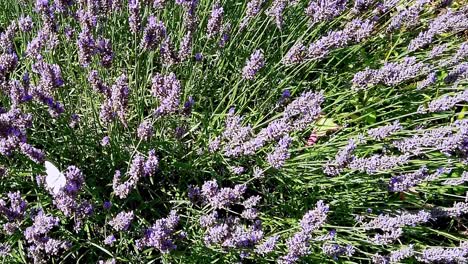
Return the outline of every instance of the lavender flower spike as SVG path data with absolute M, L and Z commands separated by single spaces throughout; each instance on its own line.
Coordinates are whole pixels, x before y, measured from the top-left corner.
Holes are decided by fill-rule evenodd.
M 246 62 L 246 64 L 242 70 L 242 77 L 245 79 L 249 80 L 253 80 L 258 71 L 262 68 L 263 68 L 265 63 L 264 58 L 263 51 L 260 49 L 253 52 L 250 57 Z

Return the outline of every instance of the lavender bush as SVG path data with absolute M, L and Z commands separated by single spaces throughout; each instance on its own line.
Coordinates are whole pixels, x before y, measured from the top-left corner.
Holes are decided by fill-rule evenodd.
M 464 0 L 256 0 L 236 1 L 214 0 L 4 0 L 0 2 L 0 258 L 3 263 L 425 263 L 466 263 L 468 256 L 468 118 L 468 41 L 468 9 Z

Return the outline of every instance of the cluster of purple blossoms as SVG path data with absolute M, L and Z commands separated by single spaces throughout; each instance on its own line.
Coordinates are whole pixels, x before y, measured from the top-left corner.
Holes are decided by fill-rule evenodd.
M 157 73 L 152 79 L 152 84 L 151 91 L 153 96 L 159 100 L 159 105 L 155 111 L 155 115 L 166 115 L 176 113 L 179 109 L 180 98 L 181 86 L 180 81 L 176 77 L 175 73 L 171 73 L 168 75 L 164 75 Z
M 30 32 L 32 30 L 33 26 L 34 25 L 32 20 L 30 16 L 26 16 L 24 17 L 20 17 L 20 19 L 18 21 L 18 25 L 19 29 L 23 32 Z
M 263 256 L 273 251 L 279 238 L 279 236 L 278 235 L 274 235 L 265 239 L 262 243 L 257 245 L 255 248 L 255 252 L 260 255 Z
M 329 206 L 325 204 L 321 200 L 316 203 L 316 208 L 307 212 L 303 217 L 300 222 L 301 230 L 293 235 L 291 238 L 287 239 L 286 243 L 287 249 L 287 254 L 279 258 L 278 263 L 283 264 L 289 264 L 296 263 L 300 258 L 310 254 L 309 246 L 312 239 L 313 232 L 317 230 L 324 225 L 329 210 Z
M 170 66 L 174 64 L 176 64 L 180 62 L 176 52 L 169 36 L 167 36 L 160 46 L 160 54 L 162 62 L 162 64 L 169 67 Z
M 207 30 L 206 34 L 209 39 L 215 37 L 219 34 L 221 27 L 223 19 L 224 10 L 222 6 L 221 6 L 219 2 L 215 2 L 213 5 L 211 12 L 210 17 L 207 23 Z
M 251 127 L 242 125 L 242 118 L 234 114 L 234 109 L 230 110 L 226 120 L 226 127 L 221 137 L 217 137 L 211 140 L 209 144 L 210 153 L 219 149 L 222 143 L 224 143 L 223 151 L 225 156 L 230 157 L 237 157 L 243 155 L 252 155 L 266 144 L 272 141 L 277 140 L 291 132 L 303 130 L 317 119 L 321 111 L 320 105 L 324 100 L 323 93 L 306 92 L 291 102 L 284 110 L 281 118 L 274 120 L 268 124 L 268 126 L 260 130 L 258 134 L 254 136 Z
M 432 101 L 426 106 L 420 106 L 418 109 L 418 113 L 430 113 L 446 111 L 451 109 L 457 105 L 458 104 L 464 102 L 468 102 L 468 90 L 464 90 L 452 95 L 450 95 L 446 94 Z
M 401 8 L 396 15 L 392 16 L 390 23 L 387 28 L 388 32 L 394 31 L 403 27 L 407 27 L 408 28 L 416 26 L 419 22 L 419 15 L 424 9 L 424 5 L 430 2 L 430 0 L 416 0 L 412 5 L 407 8 Z
M 364 39 L 370 36 L 374 28 L 375 22 L 368 20 L 354 19 L 346 24 L 345 28 L 341 30 L 331 31 L 326 35 L 314 42 L 309 45 L 307 53 L 306 58 L 314 60 L 321 59 L 328 55 L 333 49 L 341 48 L 352 43 L 358 43 Z
M 466 8 L 455 12 L 449 10 L 445 13 L 441 14 L 432 21 L 431 22 L 428 29 L 426 31 L 420 32 L 418 36 L 409 43 L 408 50 L 410 51 L 414 51 L 419 49 L 431 43 L 436 36 L 445 33 L 456 33 L 468 29 L 468 12 Z
M 457 120 L 452 124 L 438 128 L 423 130 L 412 137 L 393 142 L 393 146 L 400 150 L 402 152 L 418 155 L 427 151 L 438 150 L 447 155 L 452 155 L 458 151 L 465 152 L 464 147 L 464 143 L 468 138 L 468 120 Z
M 73 166 L 69 166 L 64 174 L 66 181 L 66 185 L 57 192 L 58 193 L 50 192 L 53 196 L 54 200 L 54 204 L 66 217 L 74 216 L 75 222 L 75 230 L 78 231 L 80 230 L 84 219 L 89 216 L 93 213 L 93 207 L 89 202 L 85 200 L 81 200 L 78 196 L 82 190 L 84 182 L 84 177 L 81 171 L 77 167 Z
M 130 211 L 128 212 L 123 211 L 119 213 L 111 220 L 110 220 L 108 224 L 113 227 L 114 230 L 118 232 L 121 231 L 125 231 L 129 228 L 132 221 L 133 221 L 134 215 L 133 211 Z
M 430 52 L 428 57 L 431 59 L 432 59 L 436 58 L 440 56 L 447 50 L 448 46 L 445 42 L 444 44 L 442 44 L 434 46 Z
M 243 18 L 239 27 L 241 31 L 242 30 L 245 29 L 250 22 L 260 13 L 264 0 L 250 0 L 247 4 L 246 12 L 244 17 Z
M 56 117 L 65 111 L 62 106 L 58 101 L 57 103 L 52 96 L 53 91 L 58 88 L 64 86 L 64 80 L 63 80 L 60 67 L 56 64 L 51 64 L 47 63 L 42 60 L 40 60 L 33 64 L 32 71 L 40 76 L 40 78 L 37 84 L 31 86 L 31 94 L 35 99 L 44 104 L 48 106 L 51 116 Z M 29 78 L 26 82 L 29 87 Z
M 436 72 L 431 72 L 433 73 L 428 74 L 425 79 L 422 80 L 417 83 L 417 90 L 421 90 L 424 89 L 429 86 L 435 83 L 437 80 Z
M 347 0 L 329 0 L 325 1 L 321 0 L 311 0 L 305 10 L 306 15 L 311 19 L 311 23 L 312 25 L 320 22 L 332 20 L 334 18 L 338 16 L 346 10 Z
M 428 169 L 424 166 L 414 172 L 400 175 L 392 177 L 389 182 L 389 191 L 394 192 L 403 192 L 425 181 L 431 181 L 437 179 L 441 174 L 445 173 L 449 173 L 451 171 L 448 169 L 442 169 L 444 168 L 439 169 L 434 173 L 430 174 Z
M 58 37 L 56 33 L 52 31 L 47 30 L 43 28 L 43 29 L 39 30 L 35 38 L 34 38 L 27 44 L 26 53 L 27 56 L 33 58 L 37 59 L 41 57 L 41 51 L 44 49 L 49 50 L 49 51 L 54 49 L 58 44 Z
M 26 212 L 27 206 L 27 202 L 21 198 L 21 195 L 19 191 L 15 192 L 10 192 L 9 191 L 7 195 L 10 203 L 8 207 L 6 200 L 0 199 L 0 214 L 7 218 L 7 223 L 3 224 L 3 229 L 6 234 L 11 235 L 19 228 L 20 222 L 24 217 Z
M 354 139 L 350 139 L 347 145 L 338 151 L 339 152 L 335 155 L 335 159 L 331 161 L 328 161 L 324 167 L 323 166 L 323 170 L 327 175 L 334 176 L 338 175 L 354 158 L 353 152 L 356 148 L 357 145 L 355 140 Z
M 100 55 L 101 59 L 101 65 L 105 68 L 109 68 L 113 65 L 112 64 L 114 56 L 111 43 L 109 39 L 101 38 L 99 38 L 97 42 L 97 53 Z
M 463 215 L 468 213 L 468 202 L 455 202 L 452 207 L 444 208 L 434 208 L 431 212 L 431 214 L 433 218 L 444 217 L 451 217 L 449 218 L 459 217 Z
M 327 255 L 335 259 L 336 259 L 340 256 L 344 255 L 351 256 L 355 253 L 355 249 L 352 245 L 342 246 L 332 243 L 326 243 L 322 245 L 322 252 Z
M 466 62 L 455 66 L 448 74 L 444 80 L 445 83 L 452 83 L 457 82 L 468 79 L 468 63 Z
M 96 44 L 91 32 L 90 28 L 85 27 L 80 33 L 78 36 L 77 42 L 78 50 L 78 56 L 80 64 L 84 67 L 86 67 L 91 63 L 92 59 L 92 58 L 96 53 Z
M 41 210 L 33 217 L 33 222 L 32 226 L 26 228 L 24 232 L 25 239 L 29 245 L 28 250 L 28 256 L 34 259 L 34 263 L 44 263 L 51 256 L 57 256 L 61 250 L 66 250 L 70 248 L 70 243 L 66 241 L 55 239 L 49 236 L 49 232 L 60 223 L 58 217 L 48 216 Z
M 148 153 L 148 159 L 139 154 L 136 154 L 132 161 L 131 166 L 129 172 L 129 176 L 127 180 L 122 183 L 122 177 L 121 172 L 117 170 L 114 175 L 113 182 L 113 188 L 114 192 L 118 197 L 122 199 L 127 197 L 131 190 L 135 188 L 139 181 L 143 177 L 147 177 L 152 175 L 156 172 L 159 163 L 156 154 L 154 150 L 150 150 Z
M 152 123 L 149 121 L 144 121 L 138 126 L 137 131 L 137 136 L 142 140 L 148 141 L 153 135 L 154 132 Z
M 236 248 L 240 249 L 253 248 L 263 239 L 263 234 L 261 222 L 258 218 L 258 212 L 256 207 L 261 198 L 258 196 L 252 196 L 246 199 L 243 196 L 246 191 L 246 186 L 241 184 L 235 185 L 234 188 L 220 188 L 215 180 L 205 182 L 201 189 L 197 187 L 191 187 L 189 190 L 189 197 L 193 203 L 200 202 L 203 204 L 209 204 L 212 209 L 211 213 L 200 217 L 200 224 L 203 228 L 207 228 L 204 240 L 206 245 L 218 245 L 224 248 Z M 218 209 L 226 209 L 227 212 L 236 210 L 235 205 L 244 207 L 239 216 L 228 214 L 221 216 Z
M 278 29 L 281 29 L 284 21 L 283 20 L 283 13 L 290 1 L 291 0 L 274 0 L 271 5 L 270 8 L 267 9 L 265 13 L 272 18 L 273 18 L 276 25 Z
M 453 178 L 445 180 L 442 184 L 445 185 L 451 185 L 455 186 L 457 185 L 461 185 L 467 182 L 468 182 L 468 172 L 464 171 L 461 176 L 460 178 Z
M 389 170 L 401 165 L 405 164 L 409 161 L 410 155 L 406 154 L 398 156 L 389 156 L 385 155 L 375 154 L 370 157 L 366 158 L 356 157 L 347 165 L 349 169 L 367 173 L 368 174 L 374 174 L 378 172 Z
M 399 122 L 399 120 L 395 121 L 391 124 L 384 126 L 379 127 L 377 128 L 369 129 L 367 134 L 371 137 L 376 140 L 381 140 L 388 137 L 389 136 L 402 129 L 402 127 Z
M 129 16 L 129 23 L 130 29 L 132 33 L 136 34 L 139 32 L 140 28 L 141 19 L 140 16 L 140 5 L 139 0 L 129 0 L 128 2 Z
M 366 87 L 378 84 L 382 84 L 390 86 L 395 86 L 400 84 L 404 82 L 415 78 L 421 75 L 427 74 L 430 70 L 429 66 L 425 63 L 417 61 L 415 57 L 405 57 L 402 62 L 394 62 L 386 63 L 382 68 L 378 69 L 368 69 L 356 73 L 353 78 L 353 87 L 358 90 L 368 88 Z
M 179 217 L 176 211 L 172 210 L 168 217 L 156 220 L 155 224 L 151 227 L 145 230 L 144 235 L 141 239 L 136 240 L 137 248 L 142 249 L 146 247 L 151 247 L 156 249 L 160 251 L 161 253 L 166 254 L 173 250 L 177 248 L 174 242 L 176 238 L 176 228 L 179 223 Z
M 43 163 L 45 154 L 42 150 L 35 148 L 26 142 L 27 138 L 26 129 L 32 126 L 32 116 L 29 114 L 23 114 L 18 108 L 13 108 L 6 112 L 0 107 L 0 154 L 7 156 L 11 155 L 16 149 L 27 156 L 33 161 L 37 163 Z
M 192 52 L 193 33 L 194 32 L 190 31 L 185 34 L 180 43 L 178 53 L 178 61 L 181 62 L 185 61 L 190 57 Z
M 412 257 L 415 253 L 414 246 L 412 245 L 408 245 L 410 246 L 403 247 L 400 249 L 393 251 L 390 252 L 388 256 L 382 256 L 378 254 L 374 255 L 372 259 L 372 262 L 376 264 L 383 264 L 398 263 L 407 258 Z
M 305 46 L 301 42 L 297 42 L 292 46 L 282 59 L 283 60 L 281 62 L 285 65 L 291 65 L 295 64 L 300 63 L 304 60 L 307 54 L 307 50 Z
M 99 259 L 98 264 L 115 264 L 117 263 L 115 259 L 116 258 L 110 258 L 112 259 L 108 259 L 104 261 L 105 260 L 100 260 Z M 113 2 L 117 2 L 119 1 L 115 1 Z
M 260 50 L 255 50 L 251 55 L 249 59 L 247 60 L 245 65 L 242 70 L 242 75 L 243 79 L 252 80 L 253 80 L 260 69 L 264 67 L 265 63 L 264 55 L 263 54 L 263 50 L 259 49 Z
M 465 241 L 461 242 L 459 247 L 445 248 L 441 247 L 437 247 L 425 248 L 420 255 L 416 256 L 417 260 L 423 263 L 466 263 L 468 256 L 468 243 Z
M 147 50 L 153 50 L 157 49 L 164 39 L 167 37 L 166 28 L 163 22 L 161 21 L 157 21 L 156 17 L 152 16 L 151 15 L 148 19 L 147 24 L 143 31 L 143 36 L 140 45 L 141 48 Z
M 112 234 L 108 236 L 104 239 L 103 243 L 106 245 L 112 246 L 116 240 L 115 236 Z
M 391 243 L 400 237 L 403 233 L 402 227 L 409 226 L 415 226 L 419 224 L 427 223 L 432 217 L 431 213 L 423 210 L 422 210 L 414 214 L 405 212 L 399 215 L 393 217 L 389 215 L 382 214 L 368 222 L 363 225 L 367 229 L 379 229 L 385 232 L 382 234 L 377 234 L 370 240 L 377 244 L 387 244 Z
M 14 49 L 13 40 L 17 32 L 17 26 L 16 21 L 12 21 L 8 27 L 1 33 L 0 34 L 0 51 L 2 51 L 2 53 L 13 53 Z
M 118 77 L 114 85 L 109 90 L 100 80 L 96 73 L 97 72 L 92 71 L 89 77 L 91 84 L 94 89 L 99 91 L 105 95 L 105 100 L 101 106 L 100 114 L 100 118 L 103 122 L 108 123 L 112 121 L 117 115 L 122 124 L 127 125 L 126 118 L 126 112 L 128 104 L 129 92 L 130 94 L 128 83 L 128 77 L 124 74 Z
M 352 12 L 356 14 L 362 13 L 362 12 L 367 10 L 377 1 L 373 0 L 355 0 L 354 3 L 354 5 L 352 9 Z
M 275 148 L 272 153 L 267 154 L 267 160 L 270 165 L 274 168 L 278 169 L 282 167 L 287 159 L 290 157 L 289 148 L 290 145 L 292 141 L 292 139 L 289 135 L 285 135 L 278 142 L 278 144 Z

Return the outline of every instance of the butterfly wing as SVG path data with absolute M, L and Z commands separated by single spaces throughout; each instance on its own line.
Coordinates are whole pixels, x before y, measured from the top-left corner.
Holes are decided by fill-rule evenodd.
M 66 184 L 66 179 L 64 175 L 59 171 L 57 167 L 56 167 L 51 163 L 47 161 L 45 161 L 46 172 L 47 174 L 45 181 L 48 188 L 51 189 L 54 194 L 58 193 L 60 189 L 64 187 Z

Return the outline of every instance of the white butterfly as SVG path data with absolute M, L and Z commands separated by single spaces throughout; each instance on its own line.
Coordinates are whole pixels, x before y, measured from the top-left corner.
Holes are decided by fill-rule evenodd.
M 45 182 L 47 187 L 53 194 L 57 194 L 66 184 L 66 179 L 64 175 L 60 172 L 58 168 L 48 161 L 45 161 L 45 164 L 47 176 L 46 175 Z

